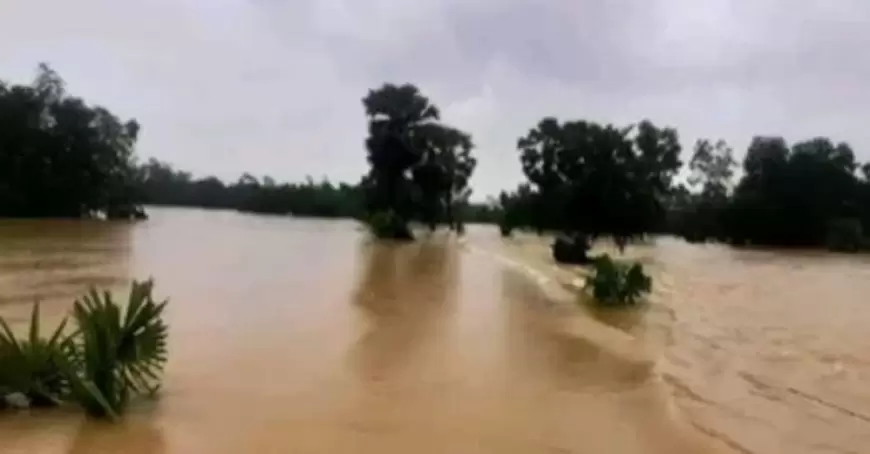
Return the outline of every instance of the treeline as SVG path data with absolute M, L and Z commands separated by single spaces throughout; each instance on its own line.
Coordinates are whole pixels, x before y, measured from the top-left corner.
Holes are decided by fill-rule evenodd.
M 620 244 L 651 233 L 676 233 L 692 241 L 714 240 L 738 245 L 821 246 L 844 250 L 864 249 L 870 224 L 870 164 L 860 165 L 849 145 L 818 137 L 789 145 L 783 138 L 758 136 L 751 141 L 739 170 L 732 149 L 723 141 L 698 140 L 688 163 L 689 182 L 677 184 L 675 177 L 683 167 L 678 131 L 645 120 L 625 127 L 591 121 L 544 118 L 517 141 L 519 159 L 527 181 L 488 204 L 470 204 L 470 179 L 476 167 L 471 134 L 441 121 L 438 107 L 415 86 L 387 84 L 368 92 L 362 101 L 369 128 L 364 144 L 369 168 L 358 184 L 321 182 L 281 183 L 247 174 L 231 184 L 214 177 L 198 178 L 153 159 L 139 166 L 134 150 L 140 127 L 136 120 L 122 121 L 104 107 L 92 106 L 66 92 L 63 80 L 47 65 L 40 65 L 35 80 L 29 85 L 0 84 L 0 217 L 79 217 L 144 218 L 143 204 L 228 208 L 252 212 L 366 219 L 378 237 L 411 238 L 409 223 L 418 222 L 434 229 L 442 225 L 461 232 L 464 222 L 498 222 L 506 235 L 516 228 L 562 232 L 581 245 L 598 236 L 611 236 Z
M 827 138 L 814 138 L 789 145 L 782 137 L 755 137 L 751 141 L 742 164 L 742 176 L 734 185 L 732 178 L 736 166 L 730 148 L 720 140 L 715 146 L 706 141 L 698 141 L 689 165 L 692 175 L 689 188 L 675 191 L 670 202 L 670 215 L 666 225 L 668 229 L 693 241 L 715 240 L 740 245 L 762 245 L 796 247 L 824 246 L 838 250 L 857 250 L 867 247 L 865 236 L 870 224 L 870 165 L 858 163 L 850 146 L 845 143 L 835 143 Z
M 363 216 L 363 203 L 362 192 L 359 186 L 342 183 L 335 185 L 326 180 L 316 182 L 309 178 L 304 183 L 277 183 L 269 176 L 259 179 L 247 173 L 242 175 L 236 182 L 228 184 L 213 176 L 193 178 L 191 173 L 174 169 L 171 165 L 152 159 L 138 168 L 138 187 L 142 202 L 151 205 L 164 205 L 232 209 L 249 212 L 275 214 L 290 214 L 302 216 L 359 218 Z
M 11 85 L 0 81 L 0 217 L 74 217 L 105 216 L 111 218 L 142 217 L 143 213 L 136 197 L 134 148 L 140 127 L 135 120 L 122 121 L 105 108 L 86 104 L 83 100 L 67 94 L 62 79 L 46 65 L 41 64 L 32 85 Z
M 669 128 L 660 129 L 647 121 L 623 128 L 584 121 L 561 122 L 548 117 L 517 142 L 527 181 L 512 191 L 501 192 L 498 201 L 503 233 L 519 227 L 536 231 L 557 231 L 591 238 L 608 234 L 622 242 L 651 233 L 674 233 L 693 241 L 718 241 L 738 245 L 806 247 L 824 246 L 840 250 L 856 250 L 866 246 L 865 232 L 870 228 L 870 165 L 859 165 L 849 145 L 817 137 L 789 146 L 783 138 L 758 136 L 752 139 L 743 161 L 741 178 L 735 181 L 737 166 L 733 151 L 724 141 L 697 140 L 687 170 L 691 173 L 687 183 L 675 184 L 674 177 L 682 167 L 677 131 Z
M 62 78 L 45 64 L 40 64 L 34 81 L 28 85 L 0 84 L 0 217 L 71 217 L 144 218 L 143 204 L 235 209 L 248 212 L 327 217 L 371 218 L 374 211 L 390 208 L 395 216 L 432 225 L 448 221 L 454 228 L 462 216 L 493 220 L 492 207 L 468 204 L 468 181 L 476 163 L 470 152 L 472 147 L 470 135 L 437 122 L 439 111 L 411 86 L 386 86 L 369 94 L 364 103 L 370 122 L 370 136 L 365 143 L 375 168 L 357 184 L 306 181 L 299 183 L 276 183 L 270 176 L 260 179 L 245 173 L 237 182 L 226 183 L 213 176 L 199 178 L 154 159 L 138 165 L 134 147 L 141 127 L 135 120 L 121 121 L 104 107 L 92 106 L 66 92 Z M 406 135 L 397 141 L 395 134 Z

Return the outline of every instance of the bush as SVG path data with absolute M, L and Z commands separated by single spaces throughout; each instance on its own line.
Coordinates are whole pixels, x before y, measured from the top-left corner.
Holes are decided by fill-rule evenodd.
M 373 235 L 378 238 L 383 239 L 413 240 L 413 236 L 411 233 L 406 221 L 391 210 L 374 213 L 365 219 L 364 221 Z
M 3 332 L 0 336 L 0 396 L 5 400 L 9 395 L 17 394 L 25 396 L 31 405 L 58 404 L 68 400 L 77 402 L 92 416 L 113 418 L 121 414 L 130 398 L 136 395 L 153 394 L 159 389 L 160 374 L 166 359 L 167 328 L 161 317 L 167 301 L 156 303 L 152 297 L 153 282 L 133 282 L 125 310 L 116 304 L 108 292 L 99 293 L 94 289 L 74 304 L 73 316 L 77 329 L 69 336 L 62 336 L 66 320 L 57 328 L 51 338 L 44 340 L 39 335 L 39 307 L 34 306 L 28 340 L 17 340 L 5 320 L 0 319 Z
M 59 404 L 69 390 L 68 382 L 63 371 L 64 351 L 65 339 L 62 334 L 66 324 L 66 319 L 60 324 L 48 340 L 40 336 L 39 309 L 38 302 L 32 310 L 29 334 L 26 339 L 19 340 L 15 337 L 6 321 L 0 318 L 0 382 L 0 400 L 5 401 L 5 396 L 18 394 L 26 398 L 31 406 L 50 406 Z
M 499 225 L 500 233 L 502 237 L 509 237 L 511 234 L 513 230 L 513 226 L 504 221 L 503 221 L 499 223 Z
M 556 239 L 551 247 L 553 257 L 556 262 L 566 264 L 574 264 L 581 265 L 588 264 L 592 262 L 588 255 L 590 247 L 588 238 L 582 234 L 575 234 L 571 236 L 561 236 Z
M 132 394 L 154 394 L 159 388 L 159 375 L 166 360 L 167 328 L 161 317 L 167 301 L 156 303 L 152 297 L 153 282 L 147 281 L 143 283 L 133 282 L 125 312 L 113 301 L 109 292 L 104 292 L 101 296 L 94 288 L 81 300 L 75 303 L 73 315 L 81 334 L 74 344 L 74 357 L 77 380 L 93 386 L 77 387 L 77 399 L 92 416 L 103 416 L 121 413 Z
M 644 273 L 642 265 L 638 263 L 627 265 L 614 262 L 609 255 L 605 254 L 596 259 L 593 263 L 594 270 L 593 275 L 588 278 L 585 285 L 586 289 L 591 291 L 594 298 L 600 303 L 607 306 L 628 305 L 635 304 L 642 295 L 651 291 L 652 281 L 650 277 Z

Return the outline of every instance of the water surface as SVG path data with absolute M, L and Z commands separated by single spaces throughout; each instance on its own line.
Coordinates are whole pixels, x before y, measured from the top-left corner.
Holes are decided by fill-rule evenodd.
M 131 278 L 155 277 L 157 294 L 169 296 L 170 356 L 161 400 L 138 404 L 120 424 L 88 422 L 75 411 L 0 415 L 0 453 L 236 453 L 240 452 L 407 453 L 532 453 L 859 452 L 868 442 L 866 410 L 870 409 L 870 393 L 862 390 L 870 357 L 858 295 L 866 295 L 870 263 L 858 257 L 733 251 L 666 240 L 630 251 L 651 266 L 660 285 L 647 308 L 626 313 L 596 312 L 555 303 L 534 267 L 555 279 L 559 273 L 539 258 L 544 242 L 526 237 L 504 243 L 493 228 L 472 228 L 463 242 L 441 233 L 407 245 L 374 244 L 351 222 L 251 216 L 219 211 L 155 209 L 147 223 L 12 221 L 0 223 L 0 314 L 18 322 L 26 320 L 30 301 L 38 296 L 48 317 L 56 321 L 90 282 L 123 290 Z

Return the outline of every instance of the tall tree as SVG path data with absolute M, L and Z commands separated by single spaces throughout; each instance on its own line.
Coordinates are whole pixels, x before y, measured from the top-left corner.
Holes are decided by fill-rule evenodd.
M 659 128 L 647 120 L 628 127 L 619 127 L 580 120 L 561 123 L 552 118 L 546 118 L 517 142 L 523 169 L 539 200 L 536 204 L 536 216 L 543 228 L 553 228 L 572 234 L 582 233 L 591 237 L 611 236 L 621 243 L 632 237 L 651 231 L 659 225 L 664 216 L 663 201 L 671 187 L 672 180 L 681 164 L 679 160 L 680 146 L 676 131 L 669 128 Z
M 699 188 L 701 193 L 707 198 L 722 199 L 726 198 L 730 188 L 736 162 L 733 157 L 733 151 L 724 140 L 719 140 L 714 143 L 705 139 L 700 139 L 696 142 L 692 158 L 689 163 L 689 168 L 692 174 L 689 178 L 689 182 L 694 188 Z
M 376 219 L 389 219 L 391 227 L 377 230 L 383 235 L 400 238 L 411 238 L 407 223 L 413 219 L 418 219 L 433 229 L 443 221 L 454 225 L 454 200 L 464 192 L 476 164 L 471 152 L 473 145 L 469 135 L 457 129 L 445 125 L 440 122 L 438 109 L 412 84 L 400 85 L 386 84 L 378 89 L 370 91 L 363 101 L 369 123 L 369 135 L 366 141 L 370 169 L 364 180 L 368 212 L 389 214 Z
M 0 216 L 73 217 L 89 216 L 98 213 L 111 217 L 129 217 L 143 215 L 137 201 L 134 147 L 141 127 L 134 119 L 124 123 L 105 108 L 88 106 L 82 100 L 68 95 L 61 77 L 47 65 L 41 63 L 33 83 L 29 86 L 0 84 Z

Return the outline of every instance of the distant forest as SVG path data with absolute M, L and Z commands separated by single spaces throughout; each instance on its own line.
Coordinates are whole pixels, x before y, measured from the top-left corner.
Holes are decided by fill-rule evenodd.
M 693 241 L 716 241 L 739 245 L 819 247 L 850 251 L 867 249 L 870 226 L 870 164 L 858 162 L 849 144 L 815 136 L 792 144 L 774 134 L 753 137 L 743 159 L 741 177 L 735 180 L 738 163 L 730 146 L 721 140 L 697 140 L 686 164 L 677 129 L 644 120 L 625 126 L 578 120 L 542 119 L 517 140 L 516 154 L 527 181 L 483 205 L 470 203 L 471 181 L 477 163 L 471 134 L 441 121 L 438 107 L 411 84 L 387 84 L 369 91 L 361 101 L 369 132 L 360 142 L 370 167 L 356 184 L 313 181 L 282 183 L 244 173 L 236 182 L 226 183 L 215 177 L 196 178 L 154 158 L 142 164 L 134 152 L 141 125 L 134 120 L 121 120 L 104 107 L 93 106 L 67 93 L 62 78 L 43 63 L 31 85 L 0 84 L 0 217 L 102 217 L 124 219 L 147 217 L 142 205 L 169 205 L 232 209 L 248 212 L 363 219 L 379 237 L 410 238 L 409 222 L 419 222 L 433 229 L 445 226 L 461 233 L 463 222 L 497 222 L 506 236 L 516 229 L 589 237 L 609 236 L 624 242 L 651 234 L 672 233 Z M 684 167 L 691 175 L 687 183 L 678 183 L 676 176 Z
M 146 163 L 137 167 L 138 190 L 141 202 L 147 205 L 158 205 L 232 209 L 245 212 L 333 218 L 351 218 L 362 219 L 365 215 L 364 192 L 359 184 L 333 183 L 327 180 L 315 181 L 311 177 L 300 183 L 277 183 L 269 175 L 259 179 L 248 173 L 243 174 L 236 182 L 227 184 L 213 176 L 195 178 L 188 172 L 176 170 L 170 165 L 152 158 Z M 466 222 L 497 223 L 501 214 L 495 205 L 470 203 L 461 210 Z

